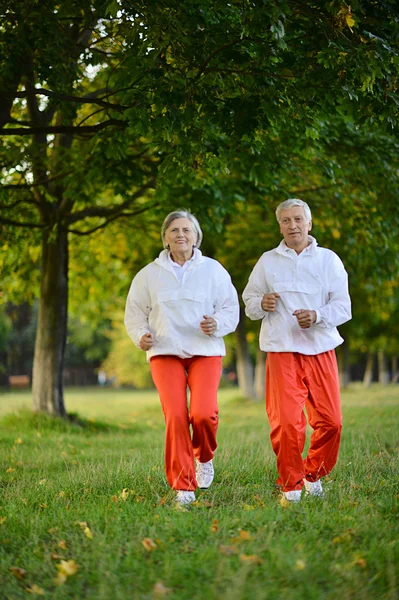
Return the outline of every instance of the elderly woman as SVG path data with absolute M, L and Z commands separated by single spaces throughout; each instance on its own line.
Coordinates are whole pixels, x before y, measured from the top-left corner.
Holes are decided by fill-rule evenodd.
M 186 505 L 196 500 L 194 492 L 197 487 L 208 489 L 214 478 L 213 458 L 217 445 L 216 438 L 218 423 L 217 393 L 222 370 L 222 356 L 226 355 L 223 336 L 235 330 L 239 317 L 238 297 L 228 272 L 215 260 L 203 256 L 199 249 L 202 239 L 202 231 L 195 216 L 183 209 L 167 214 L 161 229 L 164 249 L 156 260 L 142 269 L 132 281 L 126 304 L 125 323 L 128 334 L 135 344 L 147 353 L 153 380 L 158 391 L 166 422 L 165 463 L 167 480 L 176 493 L 177 504 Z M 187 385 L 190 391 L 189 411 L 187 404 Z

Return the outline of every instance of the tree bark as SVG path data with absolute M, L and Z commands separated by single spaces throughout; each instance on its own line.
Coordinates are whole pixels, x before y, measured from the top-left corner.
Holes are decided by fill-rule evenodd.
M 258 349 L 256 358 L 255 373 L 255 396 L 257 400 L 263 400 L 265 396 L 266 370 L 265 366 L 266 367 L 265 363 L 266 359 L 266 353 L 259 349 Z
M 389 382 L 389 373 L 387 368 L 387 364 L 385 354 L 383 350 L 379 350 L 381 351 L 378 351 L 378 378 L 379 382 L 383 385 L 387 385 Z
M 392 359 L 392 383 L 398 383 L 399 379 L 399 375 L 398 358 L 397 356 L 393 356 Z
M 240 320 L 235 334 L 236 338 L 236 357 L 238 382 L 241 393 L 245 398 L 254 398 L 255 394 L 254 387 L 254 370 L 248 348 L 246 336 L 245 316 L 244 309 L 240 306 Z
M 68 293 L 68 233 L 59 231 L 51 234 L 51 239 L 48 233 L 43 233 L 42 246 L 41 291 L 39 304 L 38 323 L 36 337 L 33 370 L 33 381 L 32 386 L 34 411 L 41 412 L 62 417 L 66 416 L 63 392 L 63 370 L 67 325 Z
M 368 352 L 366 365 L 363 380 L 363 385 L 368 388 L 371 385 L 373 376 L 374 358 L 374 353 L 372 352 Z
M 349 353 L 349 344 L 346 339 L 340 348 L 338 356 L 340 387 L 345 388 L 349 385 L 350 381 L 350 376 Z

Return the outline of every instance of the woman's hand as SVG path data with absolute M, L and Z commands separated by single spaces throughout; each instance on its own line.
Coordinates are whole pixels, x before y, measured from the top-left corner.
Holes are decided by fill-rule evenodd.
M 214 318 L 204 315 L 203 318 L 204 320 L 200 322 L 200 327 L 204 334 L 210 336 L 214 334 L 216 330 L 217 326 L 217 324 Z
M 151 349 L 153 345 L 153 339 L 152 334 L 148 333 L 142 336 L 139 343 L 140 349 L 147 351 Z

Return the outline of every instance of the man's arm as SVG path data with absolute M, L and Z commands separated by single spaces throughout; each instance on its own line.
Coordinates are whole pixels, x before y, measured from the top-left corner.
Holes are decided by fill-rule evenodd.
M 245 288 L 242 296 L 245 306 L 245 314 L 252 320 L 264 319 L 268 312 L 273 312 L 275 309 L 275 304 L 280 295 L 271 292 L 267 283 L 265 270 L 263 265 L 262 256 L 256 264 L 249 278 L 248 284 Z
M 316 323 L 326 328 L 331 328 L 336 327 L 350 320 L 352 316 L 351 311 L 351 300 L 349 295 L 348 282 L 348 276 L 343 264 L 339 257 L 333 252 L 333 258 L 329 266 L 329 272 L 328 276 L 329 286 L 329 298 L 327 303 L 322 307 L 316 310 Z

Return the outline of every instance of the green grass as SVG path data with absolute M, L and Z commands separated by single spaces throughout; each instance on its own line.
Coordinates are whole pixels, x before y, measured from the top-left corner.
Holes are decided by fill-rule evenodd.
M 220 391 L 219 448 L 215 457 L 216 477 L 211 489 L 197 493 L 198 502 L 187 511 L 176 510 L 163 471 L 163 418 L 156 393 L 103 390 L 67 390 L 66 397 L 67 411 L 78 414 L 72 422 L 58 422 L 29 413 L 31 401 L 29 392 L 0 393 L 0 598 L 16 600 L 44 594 L 44 598 L 109 600 L 166 598 L 170 600 L 346 599 L 397 600 L 399 592 L 399 433 L 398 429 L 399 387 L 375 387 L 367 391 L 359 387 L 343 392 L 344 429 L 339 463 L 325 483 L 327 500 L 304 499 L 299 505 L 281 508 L 275 488 L 275 459 L 271 451 L 264 405 L 239 400 L 236 390 Z M 53 583 L 61 560 L 74 560 L 79 569 L 60 586 Z M 142 542 L 148 537 L 154 548 L 148 552 Z M 22 569 L 19 580 L 13 566 Z

